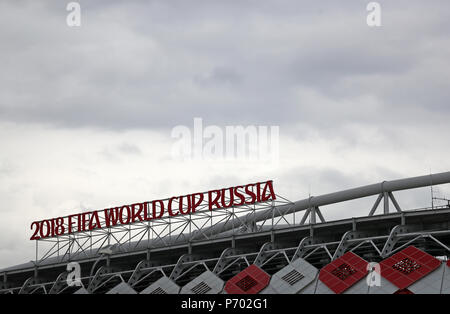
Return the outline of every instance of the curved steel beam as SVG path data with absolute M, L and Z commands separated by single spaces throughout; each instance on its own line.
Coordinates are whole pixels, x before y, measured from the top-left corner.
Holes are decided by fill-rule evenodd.
M 48 293 L 49 294 L 57 294 L 64 290 L 64 288 L 68 287 L 67 282 L 67 275 L 68 275 L 67 271 L 62 272 L 64 273 L 59 274 L 59 275 L 52 286 Z
M 412 189 L 434 185 L 450 183 L 450 172 L 439 173 L 390 181 L 385 181 L 378 183 L 341 191 L 308 198 L 288 204 L 277 206 L 275 212 L 274 208 L 254 213 L 250 213 L 243 217 L 239 217 L 239 222 L 234 218 L 222 223 L 219 223 L 203 230 L 202 233 L 193 233 L 191 240 L 198 238 L 203 234 L 209 236 L 233 229 L 237 225 L 244 223 L 250 223 L 264 220 L 303 210 L 312 209 L 316 207 L 357 199 L 365 197 L 403 190 Z
M 193 255 L 191 254 L 184 254 L 179 258 L 176 265 L 172 271 L 169 277 L 169 279 L 173 280 L 174 281 L 181 275 L 183 270 L 185 266 L 184 264 L 187 263 L 192 262 L 195 260 Z
M 221 253 L 220 257 L 217 262 L 213 270 L 213 273 L 217 275 L 221 273 L 228 263 L 230 259 L 230 256 L 236 255 L 236 249 L 232 247 L 231 248 L 227 248 Z
M 275 244 L 271 242 L 267 242 L 262 245 L 258 254 L 253 264 L 259 267 L 261 267 L 266 259 L 271 255 L 267 252 L 275 249 Z

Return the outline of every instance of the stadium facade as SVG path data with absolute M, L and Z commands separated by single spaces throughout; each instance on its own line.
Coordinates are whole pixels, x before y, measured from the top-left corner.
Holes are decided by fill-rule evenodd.
M 222 205 L 215 210 L 198 200 L 209 192 L 197 193 L 188 204 L 183 204 L 181 197 L 165 200 L 176 205 L 182 215 L 155 216 L 153 207 L 153 219 L 130 220 L 100 228 L 109 219 L 92 212 L 85 215 L 86 223 L 97 221 L 88 228 L 80 227 L 69 232 L 51 233 L 48 227 L 44 237 L 36 237 L 36 256 L 34 261 L 0 270 L 0 294 L 136 294 L 326 294 L 330 293 L 361 294 L 450 294 L 450 204 L 417 210 L 404 209 L 393 194 L 397 191 L 450 183 L 450 172 L 436 174 L 384 182 L 291 202 L 270 191 L 273 197 L 266 196 L 268 183 L 251 185 L 253 193 L 244 194 L 242 203 L 233 203 L 233 192 L 222 194 Z M 324 206 L 376 195 L 374 206 L 367 209 L 368 215 L 327 222 L 321 212 Z M 70 219 L 60 216 L 60 231 L 71 227 Z M 142 203 L 140 207 L 150 216 L 150 207 Z M 197 204 L 195 211 L 186 209 L 193 204 Z

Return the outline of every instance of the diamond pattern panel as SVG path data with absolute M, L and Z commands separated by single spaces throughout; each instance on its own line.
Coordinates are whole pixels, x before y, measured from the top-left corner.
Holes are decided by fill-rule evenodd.
M 178 294 L 180 289 L 180 287 L 166 276 L 159 278 L 156 282 L 155 282 L 143 290 L 140 294 Z
M 406 289 L 401 289 L 397 290 L 394 294 L 415 294 L 409 290 L 405 288 Z
M 123 282 L 117 285 L 105 294 L 136 294 L 138 293 L 127 284 L 128 283 Z
M 416 270 L 421 268 L 421 265 L 414 261 L 408 258 L 404 258 L 404 259 L 398 262 L 391 267 L 401 272 L 404 274 L 408 275 Z
M 445 268 L 447 268 L 446 264 L 442 263 L 437 269 L 433 271 L 428 275 L 409 286 L 408 289 L 415 294 L 440 294 L 444 276 Z
M 235 276 L 228 281 L 225 286 L 225 291 L 229 294 L 254 294 L 258 293 L 263 289 L 268 286 L 270 279 L 270 275 L 269 275 L 261 269 L 255 265 L 251 265 L 245 269 Z
M 241 279 L 234 284 L 243 291 L 246 292 L 248 291 L 257 285 L 258 283 L 252 276 L 248 275 L 247 275 Z
M 408 287 L 412 284 L 430 273 L 440 266 L 440 261 L 428 254 L 412 246 L 410 246 L 405 249 L 384 260 L 380 263 L 381 271 L 381 275 L 400 289 L 404 289 Z
M 292 286 L 294 285 L 302 279 L 304 278 L 304 275 L 294 269 L 282 277 L 283 280 Z
M 351 252 L 347 252 L 341 257 L 335 260 L 323 268 L 322 269 L 319 274 L 319 278 L 322 283 L 336 294 L 340 294 L 352 286 L 366 276 L 368 263 L 357 255 Z M 319 284 L 318 289 L 324 290 Z
M 167 294 L 167 292 L 160 287 L 157 287 L 157 288 L 149 293 L 150 294 Z
M 312 283 L 317 276 L 318 272 L 317 268 L 307 262 L 303 258 L 299 258 L 294 261 L 285 267 L 280 270 L 272 276 L 269 286 L 274 289 L 277 293 L 284 294 L 293 294 L 298 293 Z
M 202 282 L 198 284 L 191 289 L 192 292 L 196 294 L 204 294 L 211 290 L 211 286 L 210 288 L 206 283 L 202 281 Z
M 221 292 L 223 288 L 224 284 L 223 280 L 220 279 L 217 275 L 212 272 L 208 270 L 203 273 L 184 286 L 181 290 L 180 294 L 217 294 Z

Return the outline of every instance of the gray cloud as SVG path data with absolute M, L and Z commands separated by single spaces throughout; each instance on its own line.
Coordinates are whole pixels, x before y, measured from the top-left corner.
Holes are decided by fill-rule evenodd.
M 383 28 L 374 30 L 365 25 L 365 4 L 352 0 L 344 5 L 329 1 L 319 4 L 295 1 L 269 2 L 241 1 L 200 1 L 200 7 L 179 1 L 126 2 L 81 2 L 83 23 L 81 29 L 71 29 L 65 25 L 65 6 L 49 2 L 38 4 L 23 2 L 2 4 L 2 25 L 1 39 L 9 44 L 0 53 L 2 65 L 0 115 L 2 120 L 22 123 L 41 122 L 63 127 L 96 127 L 120 130 L 136 128 L 165 128 L 188 122 L 195 116 L 200 116 L 214 124 L 239 123 L 272 123 L 291 125 L 301 123 L 337 129 L 351 121 L 358 121 L 370 124 L 396 123 L 403 126 L 409 120 L 427 117 L 430 123 L 443 122 L 442 110 L 447 111 L 446 99 L 450 96 L 444 82 L 448 81 L 449 66 L 446 60 L 450 46 L 443 30 L 449 27 L 448 1 L 426 3 L 418 1 L 383 2 Z M 374 114 L 389 110 L 386 115 Z

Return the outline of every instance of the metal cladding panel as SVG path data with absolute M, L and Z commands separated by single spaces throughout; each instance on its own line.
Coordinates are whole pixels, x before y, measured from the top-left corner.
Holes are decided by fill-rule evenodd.
M 117 285 L 105 294 L 136 294 L 138 293 L 127 284 L 128 283 L 123 282 Z
M 329 288 L 322 282 L 319 280 L 318 279 L 317 284 L 314 294 L 335 294 L 335 292 Z
M 299 294 L 315 294 L 317 285 L 318 281 L 319 283 L 318 276 L 316 276 L 316 277 L 312 282 L 299 292 Z
M 301 258 L 298 258 L 293 262 L 288 265 L 273 275 L 270 281 L 269 287 L 273 288 L 277 293 L 284 294 L 295 294 L 299 292 L 307 286 L 312 282 L 313 282 L 317 275 L 318 269 Z
M 88 290 L 83 287 L 81 287 L 81 288 L 73 293 L 74 294 L 89 294 Z
M 369 290 L 369 286 L 367 282 L 367 276 L 363 279 L 359 281 L 349 288 L 342 293 L 344 294 L 368 294 Z
M 421 278 L 427 275 L 440 266 L 440 261 L 428 254 L 412 246 L 410 246 L 405 249 L 384 260 L 380 263 L 381 271 L 381 275 L 395 285 L 400 289 L 405 289 Z
M 441 294 L 450 294 L 450 260 L 448 261 L 447 262 L 447 267 L 444 268 L 444 273 L 443 278 Z
M 260 294 L 277 294 L 279 293 L 275 290 L 269 285 L 270 286 L 268 286 L 259 293 Z
M 445 268 L 447 268 L 446 264 L 442 263 L 439 268 L 435 270 L 430 274 L 425 277 L 420 279 L 412 285 L 407 288 L 415 294 L 440 294 L 441 292 L 442 284 Z
M 224 290 L 229 294 L 257 294 L 263 289 L 268 286 L 270 279 L 270 275 L 265 272 L 257 266 L 252 264 L 248 267 L 236 275 L 227 282 Z
M 320 281 L 337 294 L 339 294 L 343 292 L 365 277 L 368 271 L 367 268 L 368 262 L 367 262 L 357 255 L 351 252 L 344 253 L 344 255 L 322 268 L 319 274 Z
M 203 273 L 184 286 L 181 290 L 180 294 L 219 294 L 222 290 L 225 282 L 212 272 L 208 270 Z
M 158 280 L 142 291 L 141 292 L 140 294 L 178 294 L 180 290 L 180 287 L 166 276 L 164 276 Z

